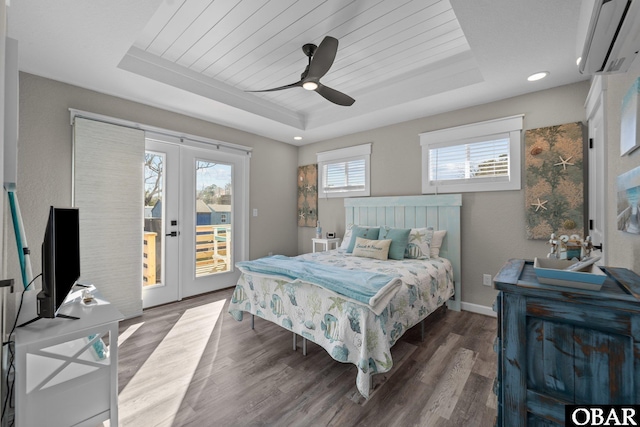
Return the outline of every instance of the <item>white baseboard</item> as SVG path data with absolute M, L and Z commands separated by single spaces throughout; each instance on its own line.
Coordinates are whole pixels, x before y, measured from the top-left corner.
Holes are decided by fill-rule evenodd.
M 492 307 L 485 306 L 466 302 L 461 302 L 461 310 L 468 311 L 492 317 L 497 317 L 497 313 L 493 311 Z

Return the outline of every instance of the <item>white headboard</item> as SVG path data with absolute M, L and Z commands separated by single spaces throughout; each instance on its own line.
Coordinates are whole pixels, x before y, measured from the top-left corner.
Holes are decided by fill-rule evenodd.
M 366 225 L 370 226 L 383 225 L 402 228 L 432 227 L 436 230 L 448 230 L 440 251 L 440 257 L 449 259 L 452 263 L 455 283 L 455 295 L 453 300 L 449 302 L 449 308 L 460 311 L 461 249 L 460 210 L 462 203 L 461 194 L 448 194 L 446 195 L 433 195 L 378 197 L 344 198 L 346 224 Z

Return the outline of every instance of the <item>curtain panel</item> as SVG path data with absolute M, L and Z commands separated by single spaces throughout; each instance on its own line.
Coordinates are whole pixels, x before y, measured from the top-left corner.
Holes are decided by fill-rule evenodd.
M 142 314 L 142 297 L 141 292 L 143 237 L 143 164 L 145 148 L 145 131 L 75 116 L 73 124 L 73 205 L 79 208 L 80 226 L 81 281 L 94 284 L 104 297 L 118 308 L 125 317 L 133 317 Z

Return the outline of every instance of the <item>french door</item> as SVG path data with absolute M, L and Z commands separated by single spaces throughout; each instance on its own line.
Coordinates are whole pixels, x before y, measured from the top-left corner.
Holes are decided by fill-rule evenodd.
M 181 156 L 181 206 L 182 214 L 181 241 L 182 297 L 190 296 L 234 286 L 239 275 L 234 266 L 235 262 L 246 258 L 244 254 L 246 235 L 246 194 L 245 163 L 248 157 L 215 149 L 214 150 L 192 147 L 182 147 Z
M 145 144 L 144 189 L 145 207 L 144 222 L 143 271 L 142 294 L 144 308 L 179 300 L 179 263 L 175 262 L 179 257 L 180 252 L 178 235 L 179 229 L 179 208 L 180 150 L 179 146 L 146 138 Z
M 214 147 L 178 144 L 147 139 L 145 170 L 145 237 L 145 249 L 155 236 L 155 278 L 145 275 L 143 279 L 143 306 L 148 307 L 179 300 L 185 297 L 234 286 L 239 274 L 234 266 L 235 262 L 246 258 L 248 218 L 245 213 L 248 199 L 248 155 L 235 153 Z M 145 261 L 152 257 L 145 253 Z

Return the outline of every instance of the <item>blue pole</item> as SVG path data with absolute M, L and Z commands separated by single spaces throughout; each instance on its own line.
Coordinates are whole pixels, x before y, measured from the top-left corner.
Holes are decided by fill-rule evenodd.
M 20 229 L 20 220 L 18 212 L 17 203 L 14 192 L 12 191 L 8 191 L 8 195 L 12 217 L 18 252 L 19 259 L 20 263 L 23 285 L 25 289 L 28 284 L 26 269 L 26 266 L 24 250 Z

